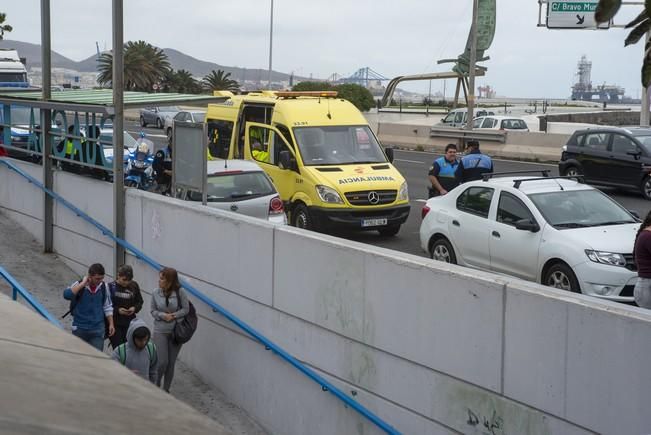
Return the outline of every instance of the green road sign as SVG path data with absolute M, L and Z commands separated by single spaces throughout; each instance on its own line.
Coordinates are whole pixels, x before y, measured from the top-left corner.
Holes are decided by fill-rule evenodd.
M 547 27 L 553 29 L 592 29 L 597 28 L 597 23 L 594 18 L 594 13 L 597 6 L 598 0 L 575 1 L 550 0 L 548 4 L 547 13 Z M 609 28 L 609 23 L 601 23 L 598 27 L 603 29 Z

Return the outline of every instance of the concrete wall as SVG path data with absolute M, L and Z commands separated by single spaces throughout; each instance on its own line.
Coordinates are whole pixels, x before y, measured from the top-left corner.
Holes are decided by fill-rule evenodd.
M 581 123 L 614 126 L 624 126 L 639 125 L 640 121 L 640 112 L 627 110 L 606 110 L 608 111 L 594 112 L 568 113 L 564 114 L 548 114 L 540 117 L 543 124 L 545 119 L 549 122 L 558 122 Z
M 196 287 L 334 383 L 405 434 L 491 433 L 498 434 L 643 434 L 651 428 L 651 377 L 647 376 L 651 360 L 651 315 L 643 310 L 564 293 L 516 280 L 433 262 L 426 259 L 301 230 L 273 226 L 268 223 L 138 191 L 127 190 L 127 239 L 158 261 L 176 267 Z M 195 338 L 182 349 L 181 356 L 203 379 L 217 386 L 274 434 L 372 434 L 377 429 L 203 304 L 196 304 L 201 319 Z M 0 188 L 0 209 L 34 210 L 20 204 L 20 198 L 34 188 L 0 167 L 0 185 L 10 184 L 11 188 Z M 130 256 L 147 302 L 158 278 L 151 269 Z M 80 246 L 58 238 L 55 247 L 77 261 L 87 255 Z M 85 237 L 99 251 L 92 258 L 104 256 L 104 246 L 81 226 L 75 237 Z M 70 175 L 75 182 L 65 186 L 87 192 L 90 180 Z M 92 217 L 100 213 L 88 204 Z M 109 196 L 99 202 L 110 203 Z
M 525 133 L 509 131 L 506 135 L 506 140 L 505 144 L 484 140 L 480 141 L 482 150 L 494 157 L 517 158 L 521 159 L 557 162 L 560 158 L 561 148 L 567 141 L 571 134 L 544 133 L 540 132 L 529 132 Z M 397 146 L 412 149 L 420 147 L 427 151 L 442 152 L 448 143 L 457 143 L 457 139 L 441 137 L 430 137 L 430 130 L 431 126 L 402 123 L 381 123 L 378 130 L 378 137 L 384 146 Z

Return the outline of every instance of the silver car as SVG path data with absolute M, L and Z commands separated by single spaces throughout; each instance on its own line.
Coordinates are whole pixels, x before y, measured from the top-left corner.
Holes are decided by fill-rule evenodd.
M 150 107 L 144 108 L 140 110 L 140 126 L 145 127 L 149 124 L 155 124 L 158 129 L 163 129 L 164 125 L 167 118 L 173 118 L 181 109 L 176 106 L 167 106 L 163 107 Z
M 200 123 L 204 122 L 206 112 L 198 110 L 191 110 L 189 111 L 182 111 L 178 112 L 175 116 L 171 117 L 165 119 L 164 128 L 168 138 L 168 140 L 172 140 L 174 122 Z
M 287 223 L 283 203 L 270 179 L 262 169 L 254 162 L 242 160 L 217 160 L 208 162 L 207 171 L 207 206 L 268 220 L 270 222 L 283 225 Z M 178 189 L 176 193 L 177 198 L 190 201 L 202 201 L 202 193 L 185 189 Z

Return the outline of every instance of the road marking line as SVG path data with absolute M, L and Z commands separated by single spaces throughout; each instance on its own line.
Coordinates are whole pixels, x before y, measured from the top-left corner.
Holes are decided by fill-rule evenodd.
M 394 161 L 406 162 L 410 163 L 425 164 L 425 162 L 419 161 L 410 160 L 402 159 L 394 159 Z

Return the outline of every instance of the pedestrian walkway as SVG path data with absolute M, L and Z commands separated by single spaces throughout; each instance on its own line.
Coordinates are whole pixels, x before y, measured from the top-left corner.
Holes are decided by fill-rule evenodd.
M 68 302 L 62 298 L 63 289 L 79 278 L 56 254 L 42 254 L 42 246 L 22 227 L 0 212 L 0 264 L 37 298 L 52 315 L 59 317 L 68 310 Z M 171 392 L 173 396 L 221 424 L 227 432 L 214 431 L 215 434 L 228 433 L 239 435 L 262 435 L 267 434 L 248 414 L 227 400 L 222 392 L 204 383 L 179 360 Z M 11 290 L 5 282 L 0 279 L 0 292 L 9 295 Z M 79 346 L 92 354 L 92 349 L 74 337 L 70 336 L 73 342 L 79 342 Z M 71 315 L 61 321 L 69 333 L 71 325 Z M 4 392 L 0 396 L 0 409 L 4 409 Z M 189 433 L 198 433 L 192 428 Z M 0 417 L 0 428 L 4 425 Z M 8 340 L 6 333 L 1 336 Z M 4 365 L 0 357 L 0 367 Z M 59 373 L 51 373 L 54 378 Z M 1 378 L 0 385 L 5 385 Z M 160 433 L 175 433 L 163 431 Z M 149 433 L 147 430 L 140 433 Z M 5 350 L 0 350 L 1 355 Z

